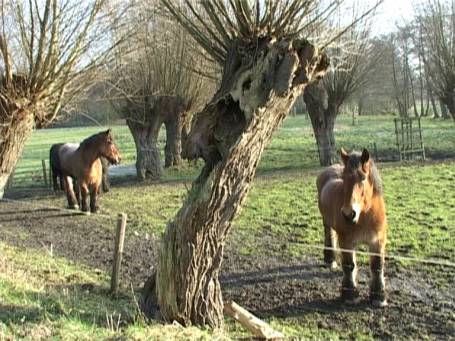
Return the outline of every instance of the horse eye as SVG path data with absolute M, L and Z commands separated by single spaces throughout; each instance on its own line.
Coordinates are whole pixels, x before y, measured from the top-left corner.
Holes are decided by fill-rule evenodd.
M 361 175 L 361 181 L 365 181 L 366 180 L 366 176 L 365 175 Z

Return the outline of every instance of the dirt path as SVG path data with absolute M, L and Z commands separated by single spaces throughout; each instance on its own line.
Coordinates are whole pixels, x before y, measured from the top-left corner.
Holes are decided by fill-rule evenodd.
M 260 317 L 281 317 L 292 318 L 298 323 L 321 329 L 340 330 L 370 330 L 374 336 L 389 339 L 397 338 L 402 339 L 449 339 L 455 335 L 455 291 L 453 285 L 453 272 L 434 266 L 404 267 L 396 263 L 389 264 L 387 270 L 390 304 L 387 309 L 372 309 L 366 299 L 368 284 L 367 269 L 361 268 L 360 285 L 364 300 L 356 307 L 346 307 L 337 300 L 341 273 L 331 272 L 321 265 L 321 260 L 313 257 L 284 258 L 279 255 L 265 257 L 258 255 L 245 256 L 237 253 L 241 242 L 232 238 L 226 249 L 221 280 L 226 298 L 233 299 Z M 50 209 L 37 209 L 18 203 L 1 202 L 0 207 L 0 240 L 12 246 L 42 249 L 52 244 L 54 254 L 108 272 L 110 271 L 114 237 L 113 229 L 115 222 L 99 216 L 84 216 L 66 211 Z M 140 288 L 153 269 L 157 258 L 158 239 L 154 236 L 140 235 L 128 231 L 126 236 L 123 272 L 124 281 L 133 283 L 133 287 Z M 270 242 L 265 239 L 256 241 L 264 244 Z

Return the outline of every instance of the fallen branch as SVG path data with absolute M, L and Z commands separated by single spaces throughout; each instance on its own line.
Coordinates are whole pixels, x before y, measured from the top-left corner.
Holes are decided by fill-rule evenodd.
M 224 310 L 227 315 L 233 318 L 240 323 L 247 329 L 253 333 L 255 337 L 264 339 L 268 340 L 275 339 L 282 339 L 285 337 L 282 333 L 275 330 L 270 326 L 266 323 L 255 316 L 237 304 L 233 301 L 229 301 L 224 304 Z

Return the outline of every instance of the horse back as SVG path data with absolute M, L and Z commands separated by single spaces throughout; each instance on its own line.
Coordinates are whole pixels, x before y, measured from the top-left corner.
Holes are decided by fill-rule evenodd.
M 317 189 L 318 191 L 318 195 L 320 196 L 325 185 L 329 182 L 334 180 L 341 179 L 343 169 L 343 165 L 337 164 L 329 167 L 323 170 L 318 176 L 316 180 Z
M 75 143 L 65 143 L 59 148 L 58 152 L 58 156 L 60 160 L 61 170 L 69 174 L 74 175 L 72 170 L 74 166 L 73 164 L 78 162 L 74 158 L 75 154 L 76 156 L 76 152 L 79 147 L 79 144 Z

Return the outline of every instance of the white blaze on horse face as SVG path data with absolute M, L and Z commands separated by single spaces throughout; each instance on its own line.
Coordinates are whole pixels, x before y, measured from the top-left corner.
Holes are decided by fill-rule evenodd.
M 352 209 L 355 214 L 353 220 L 354 223 L 357 223 L 359 219 L 361 210 L 360 204 L 359 203 L 355 203 L 352 205 Z

